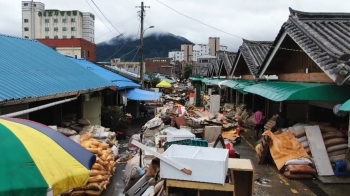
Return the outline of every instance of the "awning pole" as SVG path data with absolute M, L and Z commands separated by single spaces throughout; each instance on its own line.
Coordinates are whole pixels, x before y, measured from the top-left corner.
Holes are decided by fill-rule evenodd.
M 71 101 L 75 100 L 79 97 L 72 97 L 74 98 L 70 98 L 68 99 L 62 100 L 47 104 L 33 108 L 28 109 L 12 113 L 1 115 L 1 117 L 13 117 L 18 116 L 32 112 L 40 110 L 46 108 L 56 105 Z

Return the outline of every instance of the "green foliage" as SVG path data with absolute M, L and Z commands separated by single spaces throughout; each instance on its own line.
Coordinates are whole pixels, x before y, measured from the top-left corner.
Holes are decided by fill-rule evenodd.
M 150 73 L 149 76 L 149 82 L 152 84 L 158 84 L 160 82 L 160 78 L 155 76 L 157 75 L 154 73 Z
M 60 15 L 63 16 L 64 16 L 65 12 L 66 11 L 60 11 Z
M 70 16 L 71 16 L 71 11 L 67 11 L 67 15 Z
M 77 11 L 73 11 L 73 16 L 76 16 L 77 15 Z
M 128 122 L 123 112 L 119 107 L 115 106 L 110 106 L 106 107 L 104 105 L 101 109 L 101 124 L 102 126 L 107 128 L 111 128 L 112 131 L 126 131 L 124 130 L 128 128 Z
M 48 16 L 52 16 L 52 11 L 48 11 Z
M 184 75 L 185 79 L 187 79 L 191 76 L 193 68 L 193 65 L 186 65 L 184 69 Z

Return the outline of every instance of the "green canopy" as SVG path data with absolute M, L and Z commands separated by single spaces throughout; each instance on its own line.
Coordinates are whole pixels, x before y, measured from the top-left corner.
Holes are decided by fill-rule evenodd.
M 348 100 L 343 104 L 342 105 L 339 109 L 341 111 L 350 112 L 350 99 Z
M 314 101 L 344 102 L 349 99 L 350 95 L 350 87 L 345 85 L 341 86 L 329 84 L 310 83 L 292 82 L 272 82 L 265 82 L 248 86 L 247 85 L 244 89 L 246 92 L 259 95 L 273 101 L 297 100 Z
M 222 84 L 223 86 L 227 86 L 228 87 L 236 90 L 243 94 L 249 94 L 243 90 L 246 86 L 253 85 L 254 83 L 254 81 L 242 80 L 231 80 L 233 81 L 229 81 Z
M 189 80 L 191 80 L 195 82 L 198 81 L 203 81 L 201 80 L 205 78 L 190 77 Z
M 211 85 L 218 85 L 221 81 L 222 83 L 223 79 L 212 79 L 208 81 L 208 84 Z

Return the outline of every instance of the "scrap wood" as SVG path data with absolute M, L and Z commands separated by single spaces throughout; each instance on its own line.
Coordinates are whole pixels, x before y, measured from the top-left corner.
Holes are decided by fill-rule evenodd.
M 258 160 L 258 164 L 264 164 L 266 162 L 266 158 L 269 151 L 270 143 L 271 145 L 271 140 L 267 135 L 263 135 L 261 141 L 256 147 L 255 149 L 257 153 Z

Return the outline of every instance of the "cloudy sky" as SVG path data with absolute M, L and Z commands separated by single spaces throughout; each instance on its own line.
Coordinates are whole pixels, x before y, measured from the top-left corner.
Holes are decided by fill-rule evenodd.
M 208 37 L 220 37 L 222 45 L 226 45 L 234 52 L 241 43 L 241 38 L 252 40 L 270 41 L 274 39 L 283 23 L 287 20 L 289 14 L 288 7 L 301 11 L 320 12 L 350 12 L 350 1 L 340 0 L 232 0 L 143 0 L 145 5 L 151 7 L 146 9 L 145 24 L 145 28 L 149 26 L 155 26 L 155 28 L 147 30 L 145 34 L 167 32 L 184 37 L 195 43 L 208 43 Z M 134 7 L 141 4 L 141 0 L 42 0 L 38 2 L 44 3 L 46 9 L 72 10 L 79 10 L 85 12 L 91 12 L 96 16 L 95 27 L 95 39 L 97 43 L 106 41 L 122 33 L 135 36 L 138 32 L 140 20 L 138 14 L 139 8 Z M 0 6 L 2 10 L 0 13 L 0 33 L 17 36 L 21 36 L 21 0 L 0 0 Z M 196 20 L 190 19 L 182 15 L 185 15 Z

